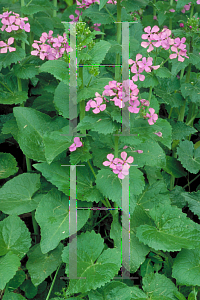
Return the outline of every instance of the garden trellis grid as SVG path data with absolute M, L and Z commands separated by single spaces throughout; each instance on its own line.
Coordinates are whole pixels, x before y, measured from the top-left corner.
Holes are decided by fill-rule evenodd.
M 67 22 L 61 22 L 65 24 L 70 23 L 70 47 L 74 50 L 70 52 L 70 83 L 69 106 L 69 135 L 60 134 L 63 136 L 86 136 L 82 134 L 77 134 L 77 79 L 76 72 L 77 68 L 76 59 L 76 23 Z M 130 222 L 129 218 L 130 214 L 129 209 L 129 176 L 126 176 L 122 183 L 122 209 L 122 233 L 122 279 L 136 279 L 140 277 L 130 277 L 130 268 L 129 264 L 130 254 Z M 76 165 L 74 166 L 66 165 L 61 166 L 70 166 L 70 199 L 69 212 L 70 210 L 69 219 L 69 230 L 72 232 L 77 232 L 76 197 L 76 166 L 86 166 L 84 165 Z M 129 64 L 128 65 L 129 53 L 129 23 L 138 23 L 136 22 L 114 22 L 117 23 L 122 23 L 122 81 L 130 79 Z M 85 279 L 85 277 L 77 278 L 77 234 L 69 236 L 69 277 L 63 277 L 66 279 Z M 127 109 L 127 104 L 121 111 L 122 115 L 122 134 L 115 134 L 112 136 L 135 136 L 135 134 L 130 134 L 129 113 Z M 111 210 L 107 208 L 97 208 L 101 210 Z M 124 100 L 126 94 L 123 94 L 122 101 Z M 118 208 L 112 208 L 112 210 L 118 210 Z M 120 279 L 119 277 L 115 277 L 112 279 Z M 91 65 L 85 65 L 86 68 Z M 87 208 L 78 208 L 82 210 Z M 130 165 L 134 167 L 138 165 Z M 93 207 L 92 209 L 98 209 Z M 66 31 L 67 33 L 68 27 Z

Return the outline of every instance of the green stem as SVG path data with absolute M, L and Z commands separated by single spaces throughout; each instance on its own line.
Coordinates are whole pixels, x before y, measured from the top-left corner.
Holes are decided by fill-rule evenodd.
M 25 49 L 25 42 L 22 41 L 21 44 L 22 49 L 26 50 Z M 24 0 L 21 0 L 21 7 L 23 7 L 25 5 Z M 21 13 L 21 17 L 24 17 L 24 15 L 25 14 Z
M 168 118 L 169 119 L 170 119 L 172 112 L 173 108 L 171 108 L 170 111 Z
M 155 3 L 156 5 L 156 0 L 153 0 L 154 5 L 153 8 L 153 16 L 156 16 L 156 10 Z
M 55 283 L 56 278 L 60 267 L 62 263 L 58 266 L 58 267 L 55 275 L 52 283 L 50 289 L 46 298 L 46 300 L 48 300 L 50 296 L 52 290 Z
M 57 0 L 53 0 L 53 3 L 54 7 L 58 8 L 57 7 Z M 53 17 L 56 17 L 57 15 L 57 10 L 53 10 Z
M 90 160 L 87 161 L 90 168 L 96 180 L 96 175 L 93 168 L 92 167 L 89 161 Z
M 117 22 L 120 22 L 116 24 L 117 28 L 117 43 L 121 45 L 121 22 L 120 24 L 121 20 L 121 12 L 122 6 L 121 8 L 120 1 L 122 0 L 117 0 Z M 115 79 L 117 82 L 121 82 L 121 69 L 120 65 L 121 59 L 120 61 L 121 55 L 122 54 L 118 53 L 116 55 L 116 59 L 115 64 L 118 66 L 115 66 Z
M 83 100 L 79 103 L 80 113 L 80 122 L 85 116 L 85 100 Z M 83 80 L 83 67 L 79 67 L 79 77 L 80 77 L 82 81 L 82 85 L 81 85 L 80 89 L 83 89 L 84 85 Z M 86 134 L 86 130 L 81 130 L 81 134 Z M 81 60 L 80 63 L 81 65 Z
M 150 104 L 152 93 L 152 86 L 150 86 L 149 95 L 148 99 L 149 103 L 150 106 Z
M 104 7 L 105 9 L 111 17 L 112 18 L 115 23 L 116 21 L 113 16 L 109 11 L 107 7 L 106 8 L 106 4 Z
M 118 158 L 118 146 L 119 136 L 115 136 L 115 141 L 114 139 L 115 145 L 115 152 L 114 157 L 117 158 Z M 119 131 L 116 131 L 116 135 L 118 132 Z
M 192 18 L 194 10 L 194 4 L 192 4 L 190 15 L 190 18 Z
M 184 189 L 197 179 L 199 176 L 200 178 L 200 174 L 199 174 L 187 184 L 182 188 Z

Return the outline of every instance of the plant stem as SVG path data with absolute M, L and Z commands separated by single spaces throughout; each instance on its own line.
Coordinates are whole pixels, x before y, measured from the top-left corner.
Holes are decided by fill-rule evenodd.
M 57 0 L 53 0 L 53 3 L 54 7 L 58 8 L 57 7 Z M 55 10 L 53 10 L 53 17 L 56 17 L 57 15 L 57 11 Z
M 119 136 L 115 136 L 115 152 L 114 157 L 117 158 L 118 158 L 118 146 Z M 119 131 L 116 131 L 116 135 L 118 132 Z
M 26 50 L 25 49 L 25 42 L 22 41 L 21 44 L 22 49 Z M 21 0 L 21 7 L 23 7 L 25 5 L 24 0 Z M 23 13 L 21 13 L 21 16 L 24 17 Z
M 117 0 L 117 22 L 120 22 L 116 24 L 117 28 L 117 43 L 121 45 L 121 22 L 120 24 L 121 20 L 121 12 L 122 6 L 121 8 L 120 1 L 122 0 Z M 121 69 L 120 65 L 121 59 L 120 61 L 121 56 L 120 53 L 117 53 L 116 56 L 116 60 L 115 64 L 118 66 L 115 66 L 115 79 L 117 82 L 121 82 Z
M 104 7 L 105 9 L 111 17 L 112 18 L 115 23 L 116 21 L 113 16 L 109 11 L 107 7 L 106 8 L 106 4 Z
M 83 100 L 79 103 L 80 113 L 80 122 L 85 116 L 85 100 Z M 84 85 L 83 80 L 83 67 L 79 67 L 79 77 L 81 78 L 82 82 L 82 84 L 80 88 L 83 89 Z M 86 134 L 86 130 L 81 130 L 82 135 L 83 134 Z M 81 65 L 81 60 L 80 63 Z
M 150 104 L 152 93 L 152 86 L 150 86 L 149 95 L 148 99 L 149 103 L 150 106 Z
M 48 300 L 50 296 L 52 290 L 57 276 L 59 269 L 62 263 L 58 266 L 58 267 L 55 275 L 52 283 L 50 289 L 46 298 L 46 300 Z

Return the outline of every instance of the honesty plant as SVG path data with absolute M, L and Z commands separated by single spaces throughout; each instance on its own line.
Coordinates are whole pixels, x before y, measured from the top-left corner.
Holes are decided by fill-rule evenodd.
M 3 111 L 0 115 L 0 233 L 0 299 L 7 300 L 39 299 L 46 300 L 77 299 L 136 299 L 173 300 L 198 299 L 200 291 L 199 264 L 200 258 L 200 218 L 199 201 L 200 195 L 198 181 L 200 166 L 199 114 L 200 92 L 199 77 L 200 61 L 198 0 L 187 4 L 185 0 L 165 1 L 110 1 L 104 0 L 62 1 L 37 0 L 25 1 L 3 1 L 0 5 L 1 36 L 0 47 L 0 107 Z M 74 27 L 77 33 L 73 37 Z

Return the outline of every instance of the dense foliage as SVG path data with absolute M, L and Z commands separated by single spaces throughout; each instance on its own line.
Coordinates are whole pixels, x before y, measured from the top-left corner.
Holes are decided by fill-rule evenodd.
M 0 4 L 1 35 L 0 40 L 0 247 L 0 299 L 7 300 L 39 299 L 44 300 L 78 299 L 101 300 L 115 299 L 156 300 L 200 300 L 200 186 L 198 182 L 200 167 L 200 140 L 199 136 L 200 122 L 200 90 L 199 71 L 200 67 L 199 0 L 152 1 L 148 0 L 110 0 L 54 1 L 44 0 L 2 0 Z

